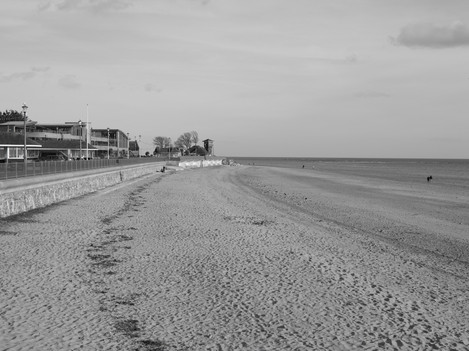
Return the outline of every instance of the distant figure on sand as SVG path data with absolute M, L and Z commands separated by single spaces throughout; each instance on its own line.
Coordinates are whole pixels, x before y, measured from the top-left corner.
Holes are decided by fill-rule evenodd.
M 304 169 L 305 166 L 303 164 L 302 168 Z
M 432 180 L 432 176 L 431 175 L 427 177 L 427 182 L 430 182 Z

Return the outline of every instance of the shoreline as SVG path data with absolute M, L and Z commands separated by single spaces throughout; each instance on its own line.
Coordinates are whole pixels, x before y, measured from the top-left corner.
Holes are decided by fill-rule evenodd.
M 239 166 L 192 170 L 135 181 L 131 186 L 102 191 L 47 208 L 37 213 L 20 215 L 1 224 L 7 234 L 0 235 L 0 254 L 6 260 L 1 269 L 4 293 L 0 300 L 3 312 L 0 319 L 0 344 L 14 351 L 34 344 L 38 350 L 72 350 L 82 346 L 86 349 L 126 350 L 130 349 L 191 350 L 368 349 L 397 348 L 401 350 L 423 350 L 431 348 L 463 350 L 469 348 L 468 267 L 468 226 L 462 201 L 425 186 L 410 189 L 378 179 L 374 185 L 362 180 L 338 175 L 334 178 L 317 171 Z

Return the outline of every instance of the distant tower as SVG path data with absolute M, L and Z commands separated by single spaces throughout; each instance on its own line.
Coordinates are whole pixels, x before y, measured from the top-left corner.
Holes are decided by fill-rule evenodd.
M 203 140 L 205 150 L 207 151 L 207 155 L 210 156 L 214 156 L 214 153 L 213 140 L 209 139 L 205 139 L 207 140 Z

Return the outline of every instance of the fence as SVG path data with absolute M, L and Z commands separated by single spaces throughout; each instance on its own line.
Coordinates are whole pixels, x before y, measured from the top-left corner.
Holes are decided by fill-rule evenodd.
M 30 162 L 26 163 L 20 162 L 13 162 L 0 164 L 0 181 L 4 180 L 50 174 L 60 173 L 103 168 L 145 163 L 156 162 L 161 162 L 161 159 L 150 157 L 143 157 L 141 158 L 119 159 L 96 159 L 88 160 L 66 161 L 52 161 Z

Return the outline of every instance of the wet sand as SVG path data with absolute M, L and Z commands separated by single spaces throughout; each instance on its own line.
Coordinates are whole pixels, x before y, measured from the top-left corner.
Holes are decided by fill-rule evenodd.
M 469 217 L 469 194 L 453 191 L 437 183 L 407 184 L 390 180 L 338 175 L 321 171 L 240 166 L 193 170 L 153 175 L 120 187 L 109 189 L 0 222 L 0 350 L 384 350 L 469 350 Z

